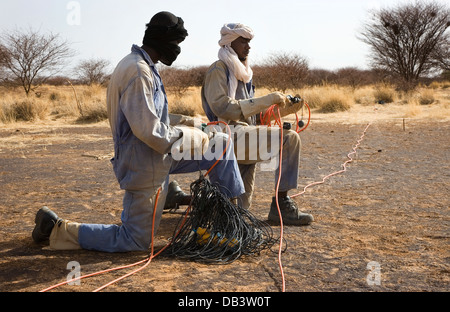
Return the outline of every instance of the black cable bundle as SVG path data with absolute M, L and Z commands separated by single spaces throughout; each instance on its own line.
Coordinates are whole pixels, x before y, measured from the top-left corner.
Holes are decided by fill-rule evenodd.
M 248 211 L 239 206 L 234 204 L 220 191 L 218 187 L 202 176 L 201 178 L 192 183 L 190 188 L 192 197 L 191 203 L 185 214 L 180 221 L 169 246 L 162 255 L 178 257 L 195 261 L 214 263 L 229 263 L 244 255 L 251 255 L 260 253 L 263 249 L 270 249 L 275 242 L 272 229 L 268 224 L 259 220 Z

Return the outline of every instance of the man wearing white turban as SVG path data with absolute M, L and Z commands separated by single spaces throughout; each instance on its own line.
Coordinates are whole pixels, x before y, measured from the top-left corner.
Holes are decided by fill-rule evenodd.
M 280 129 L 276 127 L 270 127 L 258 125 L 260 112 L 264 113 L 268 108 L 275 104 L 279 106 L 282 117 L 298 111 L 303 103 L 293 105 L 285 95 L 279 92 L 275 92 L 259 97 L 254 97 L 253 73 L 248 61 L 248 57 L 250 50 L 250 42 L 254 37 L 254 33 L 250 27 L 237 23 L 230 23 L 223 26 L 220 32 L 221 36 L 219 43 L 220 49 L 218 55 L 219 60 L 213 63 L 207 71 L 202 89 L 202 104 L 209 121 L 223 121 L 229 124 L 233 134 L 235 151 L 245 188 L 245 193 L 239 197 L 239 203 L 246 209 L 250 209 L 255 180 L 256 164 L 261 161 L 278 158 L 280 151 L 280 142 L 282 146 L 281 176 L 279 180 L 278 191 L 278 201 L 284 225 L 309 225 L 313 220 L 312 215 L 300 212 L 296 203 L 287 195 L 289 190 L 296 189 L 298 185 L 298 175 L 301 144 L 300 138 L 296 131 L 284 130 L 282 143 L 280 140 Z M 269 221 L 280 222 L 276 197 L 274 195 L 268 217 Z M 278 166 L 275 173 L 275 185 L 278 185 L 279 169 Z

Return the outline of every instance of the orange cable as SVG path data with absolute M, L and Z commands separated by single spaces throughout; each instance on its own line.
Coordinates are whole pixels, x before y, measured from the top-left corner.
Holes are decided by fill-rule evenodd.
M 326 181 L 325 180 L 331 177 L 344 172 L 347 170 L 347 164 L 353 161 L 353 158 L 349 155 L 356 154 L 357 149 L 361 143 L 367 131 L 371 124 L 372 123 L 369 123 L 364 130 L 361 136 L 357 141 L 357 144 L 351 149 L 354 150 L 347 155 L 348 160 L 342 164 L 343 169 L 332 173 L 326 176 L 320 181 L 311 183 L 304 187 L 303 191 L 297 194 L 290 196 L 293 198 L 303 194 L 306 192 L 306 189 L 312 186 L 322 184 Z
M 150 257 L 148 258 L 146 263 L 141 267 L 135 270 L 116 279 L 100 287 L 93 291 L 94 292 L 98 292 L 103 289 L 123 279 L 140 271 L 147 267 L 155 256 L 154 255 L 154 228 L 156 213 L 157 205 L 161 188 L 162 187 L 160 187 L 157 192 L 155 202 L 153 213 L 152 226 L 151 246 L 151 250 Z
M 157 201 L 161 188 L 159 188 L 156 198 L 155 205 L 153 213 L 152 232 L 151 247 L 151 254 L 146 263 L 142 267 L 122 276 L 122 277 L 116 279 L 93 291 L 97 292 L 109 286 L 114 283 L 119 281 L 140 271 L 147 267 L 153 258 L 154 258 L 158 255 L 172 243 L 170 242 L 164 247 L 155 255 L 153 255 L 154 251 L 154 226 L 156 210 Z M 222 154 L 204 175 L 206 177 L 211 171 L 218 163 L 222 159 L 231 143 L 231 131 L 229 127 L 226 123 L 221 121 L 211 122 L 207 124 L 209 125 L 221 123 L 225 124 L 229 132 L 229 136 L 227 141 L 227 145 Z M 190 204 L 187 210 L 183 219 L 183 225 L 185 221 L 189 211 L 190 211 L 191 205 Z M 181 228 L 183 226 L 180 226 L 180 230 Z M 178 231 L 176 235 L 180 232 Z
M 285 278 L 284 271 L 281 258 L 283 241 L 283 235 L 284 231 L 283 222 L 280 206 L 279 208 L 278 195 L 281 178 L 282 164 L 283 135 L 283 128 L 281 125 L 281 118 L 279 108 L 278 110 L 278 115 L 280 123 L 279 122 L 280 130 L 280 141 L 279 164 L 279 171 L 277 184 L 275 192 L 275 198 L 277 205 L 278 212 L 280 220 L 280 239 L 278 255 L 278 262 L 282 280 L 282 292 L 285 292 Z
M 46 292 L 53 289 L 72 282 L 86 278 L 110 272 L 124 269 L 132 267 L 140 264 L 145 263 L 143 266 L 112 281 L 94 290 L 94 292 L 98 292 L 103 289 L 117 282 L 142 270 L 147 267 L 152 260 L 168 247 L 172 243 L 170 242 L 155 254 L 154 254 L 154 225 L 156 213 L 156 209 L 161 188 L 159 188 L 156 196 L 153 214 L 152 231 L 151 248 L 151 252 L 150 256 L 145 259 L 129 265 L 122 266 L 93 273 L 82 276 L 63 282 L 57 284 L 42 290 L 39 292 Z M 231 131 L 229 127 L 226 123 L 221 121 L 208 123 L 208 125 L 223 123 L 227 127 L 229 134 L 226 147 L 220 158 L 216 161 L 204 175 L 207 176 L 211 171 L 218 163 L 222 159 L 231 143 Z M 182 223 L 183 225 L 189 212 L 191 207 L 190 204 L 186 212 Z

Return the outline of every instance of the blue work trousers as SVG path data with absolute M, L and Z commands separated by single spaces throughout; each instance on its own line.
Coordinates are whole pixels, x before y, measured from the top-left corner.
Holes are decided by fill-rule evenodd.
M 176 174 L 196 172 L 200 170 L 209 170 L 215 163 L 216 165 L 210 172 L 208 176 L 211 182 L 219 185 L 222 191 L 230 198 L 237 197 L 246 191 L 244 186 L 233 150 L 232 141 L 230 147 L 227 149 L 223 159 L 216 163 L 216 159 L 207 160 L 204 155 L 201 160 L 186 160 L 174 161 L 162 184 L 158 186 L 141 188 L 125 189 L 123 201 L 123 211 L 121 217 L 122 225 L 108 224 L 81 224 L 78 235 L 78 239 L 80 246 L 84 249 L 108 252 L 123 252 L 149 250 L 152 237 L 152 225 L 155 202 L 157 200 L 154 230 L 154 234 L 159 226 L 166 198 L 170 174 Z M 158 198 L 156 197 L 159 187 L 161 188 Z M 138 183 L 130 183 L 135 185 Z

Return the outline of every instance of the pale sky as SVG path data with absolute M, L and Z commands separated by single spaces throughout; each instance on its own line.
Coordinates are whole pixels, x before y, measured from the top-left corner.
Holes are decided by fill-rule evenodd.
M 368 67 L 368 46 L 357 39 L 358 32 L 368 17 L 369 10 L 390 7 L 409 0 L 238 0 L 219 1 L 215 0 L 82 0 L 75 1 L 59 0 L 1 0 L 0 17 L 0 33 L 16 28 L 21 29 L 33 28 L 45 32 L 58 33 L 64 39 L 68 40 L 77 54 L 66 67 L 72 68 L 82 59 L 99 58 L 109 60 L 113 67 L 130 51 L 132 43 L 141 45 L 145 27 L 153 15 L 161 11 L 169 11 L 183 18 L 189 35 L 181 45 L 182 51 L 174 66 L 179 67 L 209 65 L 217 59 L 219 32 L 224 23 L 244 23 L 254 29 L 255 37 L 251 43 L 250 64 L 254 64 L 273 53 L 282 52 L 291 52 L 299 54 L 307 59 L 311 68 L 319 68 L 331 70 L 351 66 L 363 69 Z M 448 0 L 438 0 L 446 4 Z

